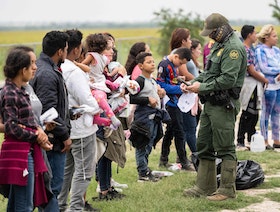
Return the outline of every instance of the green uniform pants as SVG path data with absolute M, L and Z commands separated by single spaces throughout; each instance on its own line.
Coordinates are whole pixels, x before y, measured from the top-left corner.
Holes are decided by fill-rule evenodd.
M 228 110 L 223 106 L 219 106 L 213 105 L 208 102 L 205 103 L 203 110 L 200 117 L 200 126 L 198 134 L 197 143 L 198 156 L 200 159 L 213 160 L 217 157 L 223 160 L 237 160 L 234 141 L 235 121 L 240 108 L 240 104 L 239 100 L 232 100 L 236 108 L 232 110 Z

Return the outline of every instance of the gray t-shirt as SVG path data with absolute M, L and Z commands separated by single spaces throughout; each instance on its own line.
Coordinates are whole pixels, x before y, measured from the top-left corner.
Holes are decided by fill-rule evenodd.
M 153 78 L 146 78 L 142 75 L 140 76 L 145 79 L 144 84 L 144 86 L 142 90 L 138 93 L 139 97 L 152 97 L 156 99 L 158 103 L 157 106 L 157 107 L 159 110 L 161 105 L 160 102 L 160 98 L 157 92 L 158 86 L 156 82 Z
M 29 96 L 31 103 L 32 110 L 36 121 L 39 125 L 41 125 L 40 122 L 40 118 L 42 111 L 42 104 L 41 102 L 35 93 L 31 85 L 29 84 L 28 83 L 25 87 L 26 91 L 29 95 Z
M 198 69 L 192 59 L 191 60 L 187 62 L 187 68 L 190 73 L 195 77 L 197 77 L 199 74 Z

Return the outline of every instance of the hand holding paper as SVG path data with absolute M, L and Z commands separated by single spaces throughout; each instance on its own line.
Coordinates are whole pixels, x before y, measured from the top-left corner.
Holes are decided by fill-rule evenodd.
M 58 117 L 58 113 L 54 107 L 52 107 L 43 114 L 40 117 L 40 122 L 43 126 L 44 125 L 48 123 L 52 123 L 57 125 L 61 125 L 61 124 L 53 120 L 56 119 Z
M 195 105 L 196 99 L 197 94 L 193 93 L 189 92 L 191 93 L 183 93 L 180 97 L 178 101 L 178 104 L 177 104 L 179 108 L 182 112 L 186 113 L 191 110 L 194 105 Z

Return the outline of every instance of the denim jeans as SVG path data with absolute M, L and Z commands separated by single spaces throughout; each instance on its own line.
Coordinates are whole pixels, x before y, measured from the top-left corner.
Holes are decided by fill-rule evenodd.
M 28 178 L 27 185 L 25 186 L 11 185 L 7 209 L 7 212 L 32 212 L 33 210 L 33 204 L 34 184 L 34 162 L 33 157 L 31 153 L 28 153 Z
M 61 190 L 63 182 L 64 172 L 65 163 L 66 157 L 66 153 L 63 153 L 55 151 L 48 151 L 47 154 L 53 177 L 51 181 L 51 187 L 53 194 L 47 205 L 43 208 L 39 208 L 39 211 L 50 212 L 59 212 L 59 207 L 57 198 Z
M 186 113 L 182 113 L 183 115 L 183 127 L 185 134 L 185 140 L 187 143 L 192 153 L 193 152 L 197 152 L 196 143 L 196 134 L 197 118 L 191 114 L 191 111 L 190 111 Z
M 144 147 L 140 149 L 136 148 L 135 151 L 136 160 L 137 168 L 139 176 L 145 176 L 148 170 L 148 158 L 152 150 L 153 144 L 157 134 L 158 128 L 158 124 L 153 120 L 149 120 L 149 123 L 147 123 L 150 128 L 151 137 L 149 143 Z
M 99 160 L 98 163 L 97 173 L 100 186 L 100 190 L 103 191 L 104 191 L 108 190 L 111 186 L 112 167 L 112 165 L 111 167 L 112 161 L 103 155 Z
M 170 147 L 174 136 L 175 138 L 175 146 L 177 153 L 177 154 L 182 165 L 183 166 L 187 164 L 188 163 L 186 153 L 183 125 L 183 115 L 179 108 L 177 107 L 173 107 L 167 106 L 166 108 L 171 118 L 171 122 L 167 124 L 167 125 L 164 137 L 162 143 L 161 155 L 160 160 L 167 163 L 168 162 L 168 158 L 170 151 Z

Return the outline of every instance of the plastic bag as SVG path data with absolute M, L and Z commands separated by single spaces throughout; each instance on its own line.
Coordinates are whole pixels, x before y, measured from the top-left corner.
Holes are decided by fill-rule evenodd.
M 257 162 L 250 160 L 240 160 L 242 161 L 238 161 L 237 167 L 236 180 L 236 189 L 238 190 L 242 190 L 252 188 L 257 186 L 262 183 L 263 183 L 265 178 L 264 173 L 261 167 Z M 220 160 L 217 165 L 217 180 L 219 186 L 221 171 L 221 163 L 222 161 Z
M 250 160 L 245 160 L 241 161 L 238 161 L 237 171 L 236 180 L 236 188 L 237 190 L 241 190 L 250 188 L 255 187 L 262 183 L 263 183 L 265 178 L 264 173 L 260 165 L 254 161 Z
M 168 170 L 173 171 L 178 171 L 182 169 L 182 167 L 181 163 L 175 163 L 171 165 L 168 169 Z

